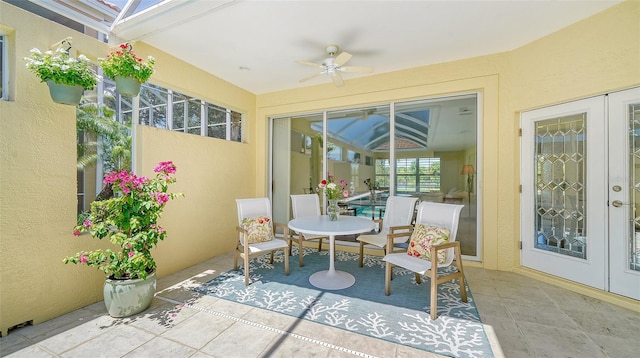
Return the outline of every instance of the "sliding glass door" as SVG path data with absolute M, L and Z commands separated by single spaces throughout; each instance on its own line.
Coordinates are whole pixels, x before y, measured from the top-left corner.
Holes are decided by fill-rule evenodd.
M 320 181 L 330 175 L 349 184 L 349 196 L 340 202 L 344 215 L 354 215 L 376 219 L 384 217 L 386 199 L 391 195 L 416 197 L 421 201 L 445 202 L 465 205 L 457 238 L 462 244 L 463 254 L 469 259 L 480 258 L 478 231 L 478 175 L 480 168 L 476 161 L 477 145 L 478 99 L 476 94 L 383 104 L 364 107 L 341 109 L 271 119 L 271 195 L 274 207 L 274 219 L 280 222 L 291 220 L 289 196 L 293 194 L 314 193 Z

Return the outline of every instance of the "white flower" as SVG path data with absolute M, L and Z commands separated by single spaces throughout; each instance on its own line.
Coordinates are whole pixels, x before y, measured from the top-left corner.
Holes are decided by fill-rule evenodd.
M 331 190 L 335 190 L 337 186 L 335 183 L 329 183 L 328 185 L 327 183 L 327 188 Z

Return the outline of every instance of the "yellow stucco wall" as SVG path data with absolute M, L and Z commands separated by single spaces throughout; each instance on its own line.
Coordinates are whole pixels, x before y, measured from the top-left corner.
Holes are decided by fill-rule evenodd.
M 51 45 L 69 36 L 73 37 L 73 49 L 93 59 L 105 56 L 110 49 L 107 45 L 62 26 L 18 9 L 4 2 L 0 2 L 0 31 L 9 37 L 9 61 L 12 77 L 10 101 L 0 101 L 0 334 L 5 335 L 10 327 L 26 322 L 38 323 L 101 300 L 104 275 L 96 269 L 63 264 L 62 259 L 79 251 L 108 246 L 109 242 L 100 242 L 87 236 L 73 237 L 72 232 L 76 219 L 76 174 L 75 107 L 55 104 L 50 99 L 47 87 L 25 68 L 24 58 L 34 46 L 44 51 Z M 255 96 L 216 77 L 186 64 L 143 43 L 135 43 L 136 53 L 141 56 L 153 55 L 157 59 L 156 72 L 150 81 L 233 109 L 245 114 L 245 133 L 248 143 L 237 143 L 144 127 L 136 131 L 137 148 L 136 169 L 138 174 L 153 176 L 152 170 L 159 161 L 172 160 L 178 164 L 178 181 L 173 189 L 186 193 L 185 197 L 168 205 L 162 222 L 169 232 L 167 238 L 154 252 L 158 265 L 158 277 L 163 276 L 232 249 L 235 244 L 235 197 L 255 197 L 255 135 L 253 128 Z M 240 173 L 240 163 L 247 164 Z
M 137 154 L 135 158 L 137 174 L 148 175 L 158 161 L 173 160 L 178 166 L 178 182 L 172 189 L 185 193 L 185 198 L 172 202 L 164 213 L 163 224 L 170 234 L 155 252 L 161 277 L 232 248 L 234 244 L 235 198 L 265 195 L 267 166 L 267 117 L 288 114 L 478 91 L 482 96 L 482 138 L 477 155 L 481 170 L 477 177 L 478 193 L 482 198 L 483 266 L 490 269 L 519 270 L 519 201 L 518 186 L 519 140 L 517 136 L 519 111 L 629 87 L 640 85 L 640 47 L 640 2 L 628 1 L 533 43 L 509 52 L 350 80 L 341 89 L 328 84 L 255 96 L 141 43 L 136 43 L 136 52 L 141 56 L 152 55 L 157 59 L 156 71 L 151 81 L 237 110 L 245 114 L 245 144 L 234 143 L 142 127 L 136 129 Z M 75 112 L 73 107 L 54 104 L 49 98 L 46 86 L 25 69 L 23 58 L 33 46 L 43 49 L 68 36 L 73 36 L 75 48 L 93 58 L 106 55 L 108 46 L 73 31 L 0 2 L 0 30 L 9 35 L 11 45 L 9 62 L 15 70 L 11 101 L 0 103 L 0 276 L 0 332 L 5 334 L 8 328 L 26 321 L 41 322 L 102 299 L 103 274 L 90 268 L 62 265 L 62 257 L 104 244 L 71 236 L 76 207 L 75 134 Z

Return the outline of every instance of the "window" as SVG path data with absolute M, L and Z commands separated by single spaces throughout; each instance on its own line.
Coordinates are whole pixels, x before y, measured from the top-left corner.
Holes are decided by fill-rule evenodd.
M 340 161 L 342 161 L 342 147 L 336 146 L 335 144 L 328 142 L 327 145 L 328 145 L 327 150 L 327 158 L 331 160 Z
M 144 125 L 226 140 L 241 142 L 241 134 L 242 114 L 235 111 L 158 86 L 147 83 L 142 85 L 139 98 L 140 103 L 139 116 L 139 124 Z
M 7 50 L 7 40 L 6 35 L 0 34 L 0 100 L 8 100 L 8 75 L 9 75 L 8 71 Z
M 398 193 L 407 193 L 440 191 L 440 158 L 403 158 L 396 160 L 396 169 L 397 173 L 396 188 Z
M 376 163 L 375 168 L 375 182 L 374 187 L 383 187 L 388 188 L 390 185 L 390 163 L 389 159 L 376 159 L 375 162 Z

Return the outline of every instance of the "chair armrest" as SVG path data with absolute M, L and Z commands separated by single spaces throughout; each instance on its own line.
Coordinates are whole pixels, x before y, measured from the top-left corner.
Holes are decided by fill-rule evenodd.
M 236 227 L 236 232 L 237 230 L 238 234 L 241 234 L 243 245 L 244 246 L 246 247 L 248 245 L 248 241 L 247 230 L 244 229 L 244 228 L 237 226 Z
M 456 241 L 452 242 L 449 242 L 438 245 L 434 245 L 431 247 L 432 251 L 432 254 L 440 250 L 442 250 L 450 248 L 460 248 L 460 242 Z
M 410 226 L 408 227 L 409 231 L 405 232 L 395 233 L 391 233 L 387 235 L 387 246 L 385 247 L 392 248 L 393 248 L 393 242 L 395 238 L 402 237 L 410 237 L 412 233 L 412 227 Z
M 274 221 L 273 226 L 273 233 L 274 237 L 276 236 L 277 228 L 280 227 L 283 229 L 283 238 L 286 240 L 288 240 L 290 235 L 288 225 L 280 223 L 275 223 Z
M 391 234 L 395 234 L 395 231 L 403 230 L 407 230 L 410 232 L 412 232 L 414 227 L 413 225 L 402 225 L 400 226 L 394 226 L 389 228 L 389 230 Z

